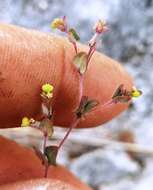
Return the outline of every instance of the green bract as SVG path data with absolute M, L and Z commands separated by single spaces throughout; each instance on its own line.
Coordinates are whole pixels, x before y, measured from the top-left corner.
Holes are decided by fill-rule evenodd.
M 69 31 L 69 35 L 71 35 L 76 41 L 80 40 L 80 37 L 79 36 L 75 30 L 76 29 L 70 28 Z
M 48 162 L 49 165 L 53 165 L 56 166 L 56 159 L 58 150 L 58 146 L 47 146 L 45 149 L 44 155 L 45 154 L 46 155 Z
M 87 68 L 87 63 L 88 57 L 86 52 L 80 52 L 74 57 L 73 62 L 74 66 L 75 65 L 78 70 L 80 74 L 84 74 L 86 72 Z

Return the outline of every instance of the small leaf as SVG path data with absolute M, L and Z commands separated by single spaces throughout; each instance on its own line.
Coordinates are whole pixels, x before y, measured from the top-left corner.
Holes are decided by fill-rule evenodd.
M 43 165 L 46 165 L 47 160 L 46 159 L 45 155 L 37 148 L 34 146 L 33 148 L 37 157 L 40 159 Z
M 85 107 L 84 108 L 84 113 L 89 112 L 100 103 L 96 100 L 88 100 L 86 103 Z
M 87 96 L 83 96 L 81 100 L 80 104 L 76 111 L 76 114 L 78 118 L 81 118 L 83 114 L 84 108 L 85 105 L 88 99 L 88 97 Z
M 40 127 L 41 128 L 46 132 L 47 132 L 48 137 L 52 137 L 54 129 L 53 131 L 53 124 L 51 120 L 47 118 L 46 118 L 44 119 L 40 122 L 39 128 Z
M 112 97 L 112 99 L 113 99 L 119 96 L 123 96 L 122 95 L 123 86 L 125 85 L 121 84 L 116 90 Z
M 77 42 L 78 40 L 79 42 L 80 38 L 76 31 L 74 30 L 76 29 L 71 28 L 70 27 L 69 32 L 70 37 L 74 38 Z
M 81 73 L 79 74 L 84 74 L 86 72 L 87 68 L 87 61 L 88 57 L 86 52 L 80 52 L 74 57 L 73 62 L 73 63 L 79 71 Z
M 57 166 L 56 165 L 56 159 L 58 150 L 58 146 L 48 146 L 45 148 L 45 152 L 44 152 L 48 160 L 48 164 L 51 165 Z
M 98 101 L 94 100 L 90 100 L 87 96 L 83 96 L 80 103 L 79 107 L 76 112 L 76 114 L 78 118 L 82 117 L 82 115 L 83 115 L 88 112 L 89 112 L 95 107 L 99 104 Z

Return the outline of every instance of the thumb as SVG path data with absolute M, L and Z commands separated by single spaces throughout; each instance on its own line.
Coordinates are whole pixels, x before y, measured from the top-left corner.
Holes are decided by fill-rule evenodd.
M 49 167 L 48 178 L 43 178 L 44 174 L 44 167 L 41 162 L 32 150 L 27 148 L 23 147 L 15 142 L 0 136 L 0 155 L 2 155 L 0 158 L 0 189 L 3 190 L 19 190 L 44 189 L 40 187 L 46 187 L 45 189 L 50 190 L 54 189 L 59 190 L 67 189 L 72 190 L 91 190 L 89 187 L 82 182 L 69 171 L 69 170 L 62 166 L 58 165 L 56 167 L 52 166 Z
M 0 75 L 0 122 L 3 127 L 14 127 L 21 124 L 21 118 L 25 116 L 37 118 L 40 113 L 41 107 L 40 89 L 43 84 L 47 82 L 51 83 L 54 87 L 54 92 L 53 105 L 55 113 L 55 125 L 69 127 L 70 124 L 74 116 L 74 111 L 77 107 L 79 103 L 79 96 L 80 92 L 79 85 L 79 76 L 72 64 L 72 60 L 75 54 L 72 45 L 64 38 L 53 35 L 49 35 L 31 30 L 24 29 L 16 26 L 1 24 L 0 27 L 0 49 L 1 53 L 0 58 L 0 66 L 1 70 Z M 83 94 L 93 99 L 98 100 L 100 104 L 103 104 L 109 100 L 116 89 L 120 84 L 124 84 L 127 89 L 131 89 L 132 83 L 132 79 L 122 67 L 119 63 L 97 52 L 92 57 L 89 68 L 84 77 L 83 90 Z M 88 114 L 78 125 L 78 127 L 93 127 L 108 121 L 127 108 L 127 105 L 120 104 L 102 108 L 104 109 L 98 109 Z M 83 51 L 87 50 L 87 47 L 79 44 L 79 51 Z

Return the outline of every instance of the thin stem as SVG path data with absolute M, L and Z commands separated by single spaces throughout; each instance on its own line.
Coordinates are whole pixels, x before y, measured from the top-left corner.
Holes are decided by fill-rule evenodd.
M 88 59 L 87 60 L 87 67 L 89 63 L 92 56 L 96 49 L 96 41 L 92 46 L 91 45 L 87 55 Z
M 93 48 L 92 46 L 92 51 L 90 53 L 88 57 L 88 63 L 90 62 L 92 56 L 96 49 L 95 45 Z M 87 65 L 88 65 L 88 64 L 87 64 Z
M 48 136 L 47 132 L 44 132 L 44 141 L 43 148 L 43 152 L 45 152 L 46 144 L 47 144 Z
M 72 42 L 76 55 L 78 51 L 77 48 L 76 42 Z
M 58 147 L 58 152 L 59 150 L 64 143 L 68 137 L 72 130 L 73 129 L 76 127 L 80 120 L 80 118 L 77 118 L 76 115 L 73 121 L 66 134 L 60 143 Z M 83 93 L 83 84 L 84 76 L 82 75 L 80 75 L 80 81 L 79 86 L 80 86 L 79 101 L 79 106 L 82 99 Z
M 44 177 L 47 178 L 49 166 L 47 162 L 45 165 Z
M 79 106 L 83 95 L 83 87 L 84 75 L 81 74 L 80 77 L 80 81 L 79 85 L 80 87 L 79 100 Z
M 79 118 L 75 118 L 73 121 L 66 134 L 60 143 L 58 147 L 58 152 L 59 150 L 64 143 L 68 137 L 70 133 L 72 130 L 73 129 L 76 127 L 80 119 Z
M 44 137 L 43 148 L 43 153 L 45 151 L 46 143 L 47 145 L 48 136 L 47 132 L 45 132 L 41 129 L 36 126 L 32 125 L 34 126 L 30 126 L 33 128 L 38 130 L 42 132 Z
M 113 102 L 115 101 L 111 99 L 112 100 L 110 100 L 103 104 L 97 105 L 96 107 L 92 108 L 92 109 L 89 113 L 93 112 L 92 113 L 95 111 L 101 110 L 107 107 L 107 106 L 111 106 L 117 103 Z M 87 112 L 86 114 L 88 114 Z

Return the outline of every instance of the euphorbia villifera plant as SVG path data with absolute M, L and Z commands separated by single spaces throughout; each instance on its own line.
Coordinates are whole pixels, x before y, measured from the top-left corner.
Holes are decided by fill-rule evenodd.
M 110 106 L 114 104 L 123 103 L 129 103 L 133 98 L 137 98 L 143 93 L 134 86 L 130 91 L 124 88 L 124 84 L 120 84 L 114 93 L 109 101 L 104 103 L 105 104 L 100 104 L 96 99 L 92 99 L 89 97 L 83 94 L 83 86 L 84 76 L 89 67 L 90 61 L 96 49 L 97 41 L 99 36 L 109 30 L 105 22 L 101 20 L 97 22 L 94 28 L 94 36 L 90 39 L 88 44 L 89 48 L 87 52 L 84 51 L 78 52 L 77 41 L 81 40 L 78 34 L 74 28 L 69 28 L 67 23 L 65 15 L 63 18 L 55 18 L 51 24 L 52 29 L 57 29 L 63 32 L 67 35 L 68 39 L 73 46 L 75 51 L 75 54 L 72 62 L 79 76 L 79 103 L 76 108 L 74 112 L 74 118 L 66 134 L 59 144 L 60 145 L 47 146 L 47 140 L 52 137 L 53 133 L 54 119 L 54 107 L 52 106 L 53 88 L 52 84 L 47 83 L 42 85 L 40 95 L 42 99 L 42 118 L 38 121 L 24 117 L 23 117 L 21 126 L 24 127 L 30 126 L 35 128 L 39 130 L 43 133 L 44 140 L 43 145 L 43 149 L 42 151 L 34 147 L 35 152 L 36 154 L 42 162 L 45 167 L 44 177 L 47 177 L 48 169 L 49 166 L 52 165 L 56 166 L 56 159 L 58 152 L 64 143 L 70 133 L 77 125 L 82 119 L 87 114 L 93 110 L 98 109 L 102 109 L 106 106 Z

